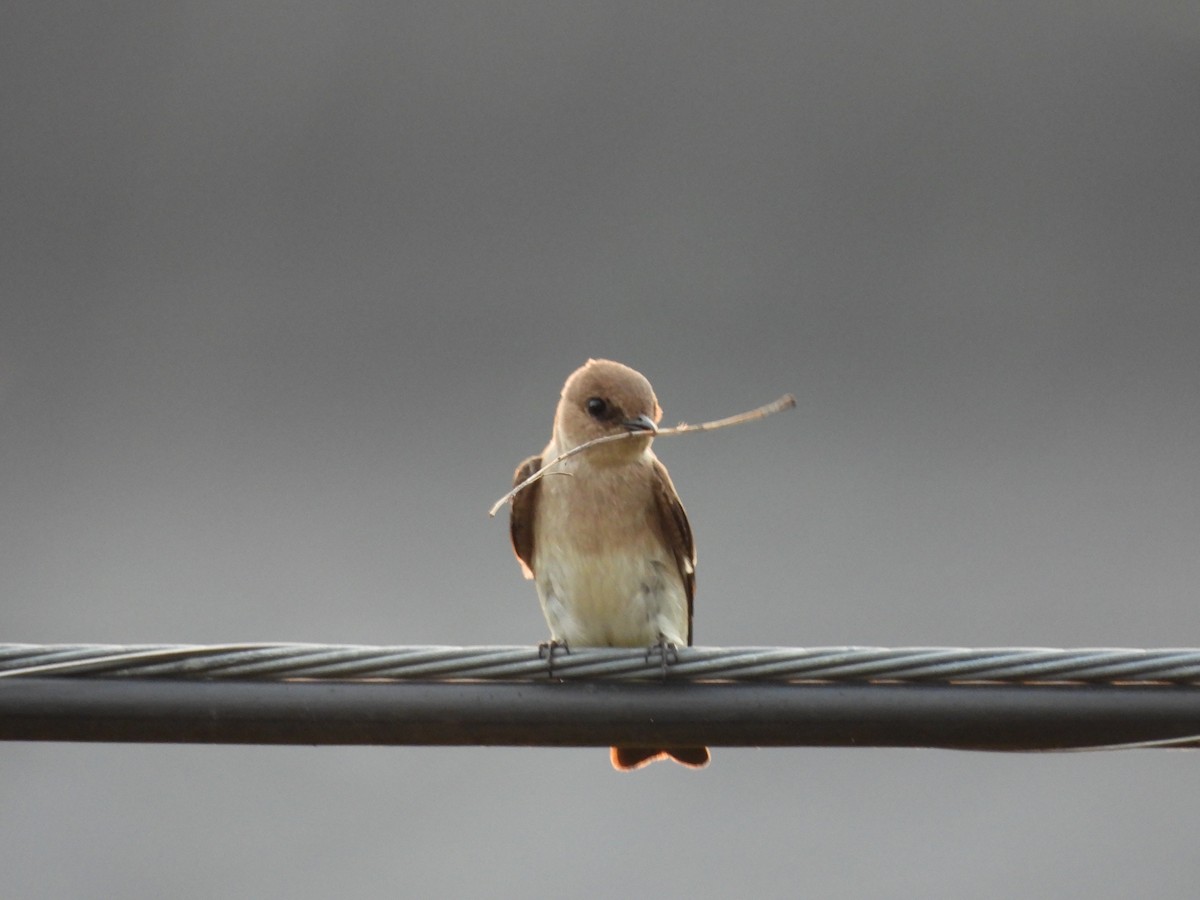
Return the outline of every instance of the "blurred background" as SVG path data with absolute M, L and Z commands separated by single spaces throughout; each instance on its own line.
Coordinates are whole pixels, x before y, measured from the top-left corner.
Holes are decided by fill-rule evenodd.
M 7 4 L 0 37 L 0 642 L 310 641 L 397 644 L 532 644 L 547 637 L 535 596 L 509 552 L 506 516 L 486 517 L 519 461 L 545 444 L 561 381 L 590 355 L 620 359 L 648 375 L 671 423 L 722 417 L 794 391 L 799 409 L 747 427 L 659 443 L 692 520 L 700 553 L 695 641 L 707 645 L 1198 646 L 1200 611 L 1200 15 L 1180 1 L 1132 3 L 347 3 Z M 663 765 L 629 776 L 612 772 L 605 750 L 133 746 L 14 743 L 0 746 L 0 894 L 13 898 L 632 895 L 806 897 L 1195 896 L 1198 755 L 1160 751 L 1022 756 L 923 751 L 720 748 L 703 774 Z

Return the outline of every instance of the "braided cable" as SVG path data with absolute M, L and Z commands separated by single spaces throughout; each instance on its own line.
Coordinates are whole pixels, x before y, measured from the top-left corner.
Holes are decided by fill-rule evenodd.
M 710 682 L 846 682 L 1049 684 L 1053 683 L 1200 685 L 1200 649 L 900 648 L 850 647 L 800 648 L 766 647 L 691 647 L 666 650 L 667 659 L 654 649 L 592 648 L 556 649 L 551 662 L 545 649 L 526 646 L 468 647 L 440 646 L 384 646 L 263 643 L 200 645 L 52 645 L 0 644 L 0 678 L 41 677 L 82 677 L 268 681 L 305 680 L 358 681 L 523 681 L 578 680 Z

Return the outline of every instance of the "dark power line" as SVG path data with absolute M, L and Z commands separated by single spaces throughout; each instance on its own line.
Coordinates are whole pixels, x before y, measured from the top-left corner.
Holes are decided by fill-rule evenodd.
M 583 648 L 555 656 L 553 678 L 535 648 L 361 647 L 274 644 L 202 646 L 0 645 L 0 739 L 196 743 L 592 746 L 615 744 L 674 746 L 878 746 L 1002 750 L 1051 750 L 1130 746 L 1187 746 L 1200 744 L 1200 650 L 1065 650 L 925 648 L 679 648 L 664 671 L 660 658 L 640 650 Z

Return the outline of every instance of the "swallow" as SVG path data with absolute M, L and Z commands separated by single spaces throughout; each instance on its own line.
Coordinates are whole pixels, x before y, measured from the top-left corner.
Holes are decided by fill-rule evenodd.
M 515 470 L 514 486 L 563 453 L 600 436 L 631 432 L 637 437 L 598 445 L 564 461 L 512 499 L 510 521 L 512 546 L 526 578 L 533 580 L 551 636 L 551 662 L 555 646 L 648 647 L 663 654 L 664 666 L 671 648 L 691 645 L 696 553 L 689 521 L 667 470 L 650 447 L 663 413 L 648 379 L 635 370 L 615 361 L 592 359 L 566 379 L 556 411 L 551 439 L 541 454 L 527 459 Z M 711 758 L 707 748 L 612 747 L 611 760 L 616 770 L 629 771 L 666 757 L 693 768 L 705 767 Z

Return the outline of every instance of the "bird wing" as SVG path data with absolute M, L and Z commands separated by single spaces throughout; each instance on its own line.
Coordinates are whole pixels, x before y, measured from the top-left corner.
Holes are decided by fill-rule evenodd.
M 695 575 L 696 555 L 693 537 L 687 516 L 665 466 L 660 461 L 654 460 L 653 490 L 661 531 L 674 557 L 684 584 L 688 603 L 688 619 L 687 640 L 689 647 L 692 643 L 693 600 L 695 589 Z
M 533 579 L 534 529 L 534 517 L 540 492 L 540 481 L 532 484 L 520 492 L 511 500 L 510 521 L 510 536 L 514 552 L 527 579 Z M 514 486 L 521 483 L 541 468 L 541 456 L 531 456 L 520 464 L 514 475 Z

